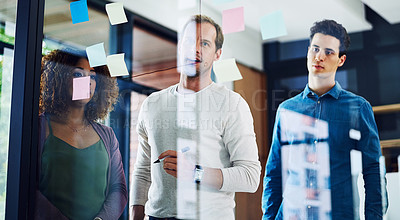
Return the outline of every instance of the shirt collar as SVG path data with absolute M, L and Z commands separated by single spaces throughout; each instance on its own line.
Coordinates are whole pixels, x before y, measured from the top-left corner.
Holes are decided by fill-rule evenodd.
M 327 95 L 329 95 L 336 99 L 338 99 L 340 94 L 342 90 L 342 88 L 338 82 L 336 80 L 335 82 L 335 86 L 333 88 L 323 95 L 320 97 Z M 315 95 L 315 93 L 310 89 L 308 84 L 307 84 L 303 92 L 303 99 L 305 99 L 311 93 L 313 95 Z

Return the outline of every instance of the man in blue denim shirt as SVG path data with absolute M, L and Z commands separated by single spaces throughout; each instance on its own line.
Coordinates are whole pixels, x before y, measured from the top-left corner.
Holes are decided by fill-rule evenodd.
M 266 167 L 262 203 L 263 219 L 282 219 L 283 211 L 282 205 L 284 201 L 282 194 L 282 179 L 281 146 L 286 145 L 291 145 L 290 141 L 285 143 L 281 138 L 281 120 L 280 116 L 286 109 L 321 120 L 326 121 L 328 125 L 329 137 L 327 141 L 329 145 L 330 163 L 330 181 L 332 213 L 332 219 L 353 219 L 352 179 L 350 165 L 350 150 L 355 149 L 362 152 L 362 167 L 365 186 L 365 219 L 382 219 L 382 202 L 379 163 L 381 152 L 378 133 L 371 106 L 365 99 L 343 89 L 335 79 L 336 70 L 343 65 L 346 59 L 346 52 L 350 43 L 350 39 L 344 27 L 332 20 L 325 20 L 315 23 L 310 30 L 310 44 L 307 55 L 308 83 L 302 93 L 282 103 L 278 109 L 274 129 L 272 143 Z M 349 137 L 349 132 L 352 128 L 362 136 L 359 138 Z M 321 141 L 317 138 L 313 143 Z

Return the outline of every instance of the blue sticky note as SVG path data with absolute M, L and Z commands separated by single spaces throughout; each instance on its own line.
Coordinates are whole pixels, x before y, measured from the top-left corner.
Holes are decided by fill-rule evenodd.
M 213 0 L 213 3 L 216 4 L 221 4 L 236 1 L 234 0 Z
M 283 15 L 282 11 L 276 11 L 269 14 L 262 17 L 261 16 L 260 23 L 261 31 L 263 40 L 274 38 L 287 35 L 287 30 L 285 24 Z
M 74 24 L 89 21 L 88 9 L 86 0 L 82 0 L 78 1 L 72 2 L 70 4 L 70 8 L 72 20 L 73 25 Z
M 87 46 L 86 51 L 88 58 L 90 66 L 91 67 L 95 67 L 105 65 L 107 64 L 106 54 L 104 48 L 104 43 L 100 43 L 88 47 Z

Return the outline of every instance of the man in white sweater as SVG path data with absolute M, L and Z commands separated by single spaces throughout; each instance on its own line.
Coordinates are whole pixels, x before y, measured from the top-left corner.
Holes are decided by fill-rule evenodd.
M 179 58 L 181 77 L 178 84 L 151 95 L 144 101 L 139 115 L 137 129 L 139 137 L 139 147 L 133 177 L 130 196 L 131 219 L 143 219 L 146 213 L 150 219 L 234 219 L 234 192 L 255 192 L 259 184 L 261 167 L 258 158 L 258 153 L 253 125 L 253 119 L 248 105 L 240 95 L 212 82 L 211 75 L 213 62 L 219 59 L 222 51 L 223 35 L 220 27 L 209 17 L 202 15 L 197 15 L 192 17 L 185 26 L 178 44 Z M 164 160 L 160 163 L 153 163 L 158 159 Z M 190 208 L 190 200 L 196 203 Z

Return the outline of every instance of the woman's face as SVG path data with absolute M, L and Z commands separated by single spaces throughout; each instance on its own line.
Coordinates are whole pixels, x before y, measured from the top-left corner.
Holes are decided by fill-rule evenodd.
M 72 98 L 73 90 L 73 80 L 74 78 L 85 77 L 89 76 L 90 78 L 90 96 L 88 99 L 84 99 L 72 101 L 72 103 L 81 105 L 85 105 L 90 101 L 94 94 L 96 87 L 96 80 L 97 76 L 95 71 L 94 68 L 90 67 L 88 60 L 84 58 L 81 58 L 78 62 L 73 70 L 72 75 L 72 77 L 70 81 L 69 91 Z

